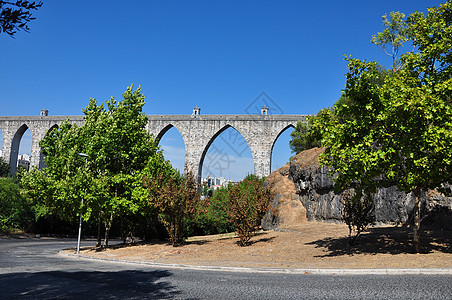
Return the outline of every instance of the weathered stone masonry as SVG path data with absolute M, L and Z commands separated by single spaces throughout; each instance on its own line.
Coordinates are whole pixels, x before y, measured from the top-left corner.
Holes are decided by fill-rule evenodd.
M 251 151 L 253 158 L 255 175 L 262 177 L 270 174 L 272 149 L 279 135 L 290 127 L 295 127 L 297 121 L 305 121 L 306 115 L 269 115 L 265 114 L 257 115 L 201 115 L 199 113 L 191 115 L 148 115 L 148 121 L 147 130 L 160 140 L 169 129 L 174 127 L 181 133 L 185 146 L 185 162 L 195 174 L 201 175 L 203 161 L 209 147 L 218 135 L 228 128 L 233 127 L 243 136 Z M 40 116 L 14 116 L 0 117 L 0 128 L 3 134 L 3 158 L 10 163 L 11 171 L 15 174 L 20 140 L 27 128 L 31 130 L 32 140 L 31 167 L 37 166 L 41 168 L 44 164 L 39 145 L 39 141 L 44 138 L 48 130 L 60 124 L 67 119 L 79 125 L 83 123 L 83 116 L 54 116 L 42 115 Z

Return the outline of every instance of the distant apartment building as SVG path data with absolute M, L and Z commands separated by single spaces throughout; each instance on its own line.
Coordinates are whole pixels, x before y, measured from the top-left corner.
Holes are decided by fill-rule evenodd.
M 28 171 L 30 167 L 30 156 L 26 154 L 20 154 L 18 155 L 17 166 L 18 168 L 21 167 L 25 168 Z
M 215 190 L 223 186 L 224 186 L 233 181 L 223 178 L 225 177 L 210 177 L 210 176 L 206 178 L 201 178 L 201 183 L 202 185 L 206 185 L 213 190 Z

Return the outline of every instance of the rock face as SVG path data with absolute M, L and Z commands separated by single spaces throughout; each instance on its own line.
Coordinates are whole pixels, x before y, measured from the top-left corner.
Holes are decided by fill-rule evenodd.
M 293 157 L 289 164 L 271 174 L 268 178 L 269 183 L 273 182 L 273 189 L 277 193 L 273 205 L 273 215 L 266 215 L 267 224 L 274 228 L 278 224 L 287 225 L 306 220 L 313 220 L 335 222 L 342 222 L 341 217 L 342 206 L 339 194 L 334 191 L 333 177 L 329 172 L 327 168 L 319 165 L 318 160 L 319 155 L 324 152 L 324 148 L 314 148 L 302 152 Z M 375 206 L 376 222 L 382 224 L 406 223 L 411 221 L 414 204 L 414 198 L 411 194 L 407 194 L 399 191 L 395 185 L 391 187 L 379 189 L 374 196 Z M 452 210 L 452 199 L 436 191 L 427 191 L 423 197 L 423 215 L 433 215 L 438 212 L 449 214 Z M 293 182 L 296 195 L 291 194 L 293 190 L 287 182 L 288 180 Z M 301 202 L 303 207 L 299 207 L 297 201 Z M 305 213 L 304 217 L 299 215 Z
M 272 186 L 272 192 L 276 195 L 272 204 L 272 210 L 264 217 L 262 224 L 263 228 L 268 229 L 298 224 L 301 222 L 306 221 L 306 210 L 299 198 L 293 181 L 289 179 L 289 171 L 290 165 L 288 162 L 286 165 L 275 171 L 267 177 L 266 182 Z
M 326 168 L 319 165 L 318 160 L 318 156 L 325 151 L 323 148 L 314 148 L 302 152 L 292 158 L 290 163 L 289 174 L 289 178 L 294 182 L 297 193 L 300 199 L 307 211 L 307 220 L 320 220 L 335 221 L 339 222 L 341 219 L 341 210 L 342 206 L 340 202 L 340 195 L 334 192 L 333 179 Z

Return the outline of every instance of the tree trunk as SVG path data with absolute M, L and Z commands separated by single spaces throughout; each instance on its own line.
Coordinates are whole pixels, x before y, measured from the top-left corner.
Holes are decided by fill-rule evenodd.
M 101 247 L 101 236 L 102 224 L 102 220 L 100 216 L 99 215 L 98 222 L 98 229 L 97 238 L 96 247 Z
M 110 220 L 107 220 L 105 223 L 105 229 L 104 246 L 107 247 L 108 245 L 109 232 L 110 230 L 113 218 L 113 215 L 110 215 Z
M 420 236 L 421 216 L 421 189 L 417 186 L 414 191 L 415 200 L 414 213 L 414 235 L 413 239 L 416 253 L 420 253 L 421 251 Z

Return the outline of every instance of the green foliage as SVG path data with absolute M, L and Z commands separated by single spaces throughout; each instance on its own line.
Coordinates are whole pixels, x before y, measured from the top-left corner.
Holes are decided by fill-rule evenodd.
M 13 37 L 17 30 L 23 30 L 27 32 L 29 31 L 28 22 L 35 19 L 32 15 L 31 10 L 36 10 L 44 4 L 41 1 L 37 3 L 33 1 L 16 0 L 15 2 L 7 1 L 0 1 L 0 33 L 3 32 Z
M 8 163 L 7 163 L 3 157 L 0 157 L 0 177 L 8 177 L 12 174 L 10 172 L 10 167 Z
M 289 141 L 289 145 L 292 152 L 296 154 L 302 151 L 316 147 L 320 147 L 320 140 L 317 136 L 312 129 L 314 121 L 316 117 L 312 116 L 307 118 L 307 121 L 298 121 L 296 126 L 291 134 L 291 140 Z
M 325 153 L 321 158 L 322 163 L 334 168 L 340 174 L 336 179 L 336 188 L 341 190 L 349 187 L 352 182 L 371 183 L 374 178 L 379 175 L 379 170 L 374 169 L 381 160 L 378 151 L 375 147 L 373 128 L 377 125 L 376 118 L 382 107 L 379 95 L 381 87 L 377 81 L 379 77 L 378 65 L 373 62 L 369 63 L 355 59 L 349 59 L 349 69 L 344 97 L 349 100 L 334 107 L 336 117 L 330 117 L 331 113 L 325 114 L 324 121 L 325 126 L 323 144 L 327 149 Z
M 12 228 L 16 228 L 25 229 L 25 227 L 30 227 L 32 220 L 32 213 L 27 202 L 25 198 L 21 195 L 19 186 L 13 182 L 12 178 L 0 178 L 0 231 L 5 231 Z
M 450 180 L 452 173 L 452 108 L 451 104 L 452 84 L 451 62 L 452 34 L 452 1 L 448 2 L 430 10 L 426 17 L 419 13 L 411 14 L 407 19 L 409 34 L 419 52 L 412 52 L 402 55 L 401 60 L 402 68 L 391 74 L 386 74 L 383 84 L 379 81 L 378 63 L 349 59 L 346 88 L 343 93 L 349 102 L 335 109 L 336 119 L 329 118 L 325 124 L 324 145 L 329 148 L 321 158 L 322 163 L 334 168 L 338 175 L 336 179 L 337 187 L 341 189 L 357 186 L 359 191 L 365 191 L 366 198 L 380 186 L 396 183 L 400 190 L 415 193 L 415 221 L 414 244 L 418 253 L 420 249 L 419 231 L 420 227 L 420 196 L 423 190 L 439 188 L 441 184 Z
M 185 175 L 183 176 L 176 174 L 172 176 L 168 176 L 162 172 L 156 177 L 146 180 L 146 186 L 149 190 L 149 203 L 159 210 L 159 218 L 165 227 L 169 235 L 170 240 L 173 246 L 179 246 L 184 242 L 188 234 L 186 225 L 193 219 L 197 210 L 198 204 L 200 197 L 198 190 L 198 186 L 192 172 L 185 168 Z
M 204 200 L 200 201 L 200 204 L 198 208 L 198 214 L 194 226 L 199 229 L 201 234 L 206 234 L 204 235 L 222 233 L 233 232 L 235 229 L 233 225 L 229 220 L 228 211 L 228 187 L 221 187 L 215 191 L 211 197 L 205 197 Z
M 361 104 L 358 99 L 356 99 L 351 95 L 343 93 L 339 99 L 336 102 L 333 107 L 322 109 L 315 115 L 307 117 L 306 122 L 298 122 L 294 130 L 291 134 L 292 139 L 289 143 L 292 152 L 297 153 L 315 147 L 321 147 L 325 142 L 325 136 L 329 135 L 329 129 L 336 124 L 345 123 L 350 119 L 354 119 L 354 114 L 353 109 L 347 109 L 350 107 L 354 107 Z M 377 63 L 372 63 L 372 72 L 374 72 L 372 76 L 369 80 L 369 84 L 376 86 L 382 86 L 386 77 L 390 73 Z M 359 67 L 368 68 L 366 67 L 357 65 L 358 60 L 355 61 L 347 56 L 346 60 L 355 62 L 349 64 L 349 67 L 355 69 L 353 72 L 359 72 Z M 350 76 L 350 81 L 354 78 Z M 356 74 L 353 76 L 361 76 Z
M 152 165 L 157 165 L 165 160 L 153 138 L 146 130 L 147 119 L 142 110 L 144 99 L 140 88 L 134 90 L 132 85 L 123 93 L 123 100 L 118 102 L 113 98 L 106 102 L 107 109 L 104 108 L 104 104 L 98 105 L 95 99 L 91 99 L 89 105 L 83 111 L 85 115 L 85 122 L 79 127 L 67 121 L 48 133 L 40 143 L 44 154 L 47 168 L 43 170 L 33 170 L 21 180 L 34 203 L 47 207 L 49 212 L 70 220 L 76 218 L 81 210 L 84 220 L 101 218 L 105 225 L 105 244 L 108 245 L 108 233 L 115 218 L 122 218 L 148 211 L 147 194 L 142 184 L 142 178 Z M 79 153 L 87 154 L 88 158 L 81 157 Z
M 270 208 L 271 201 L 273 200 L 273 195 L 270 188 L 263 185 L 265 179 L 261 179 L 254 175 L 248 175 L 244 180 L 236 184 L 230 184 L 228 187 L 228 215 L 230 220 L 234 225 L 236 232 L 239 237 L 241 246 L 247 246 L 251 238 L 259 227 L 264 216 Z

